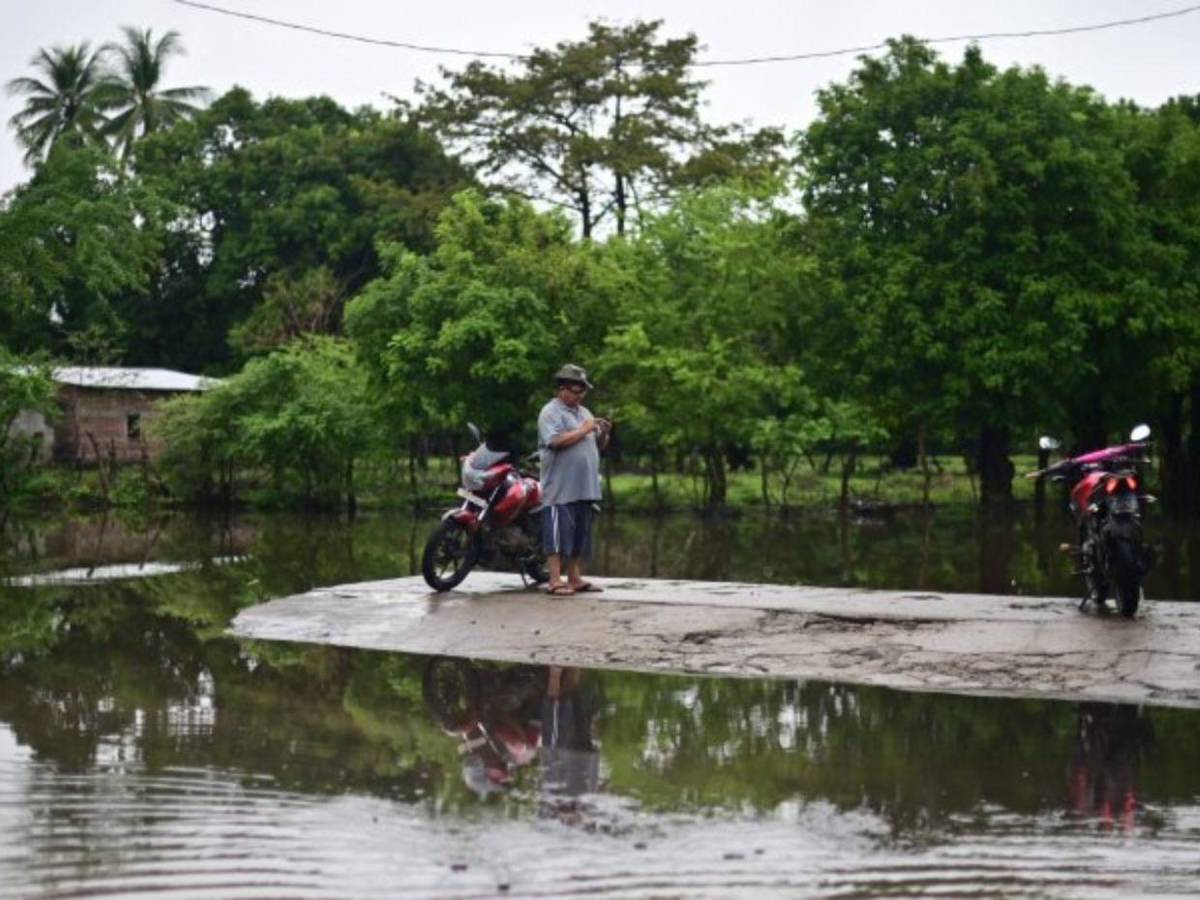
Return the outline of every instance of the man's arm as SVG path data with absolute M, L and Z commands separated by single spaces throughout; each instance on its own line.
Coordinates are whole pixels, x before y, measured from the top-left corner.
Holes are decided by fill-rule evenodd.
M 576 428 L 556 435 L 548 442 L 548 446 L 552 449 L 558 450 L 567 448 L 576 444 L 583 440 L 596 429 L 596 422 L 595 418 L 589 418 Z

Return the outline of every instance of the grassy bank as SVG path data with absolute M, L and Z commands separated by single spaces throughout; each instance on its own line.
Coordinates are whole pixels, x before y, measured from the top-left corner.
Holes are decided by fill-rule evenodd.
M 150 481 L 142 469 L 132 466 L 121 469 L 107 486 L 95 470 L 47 468 L 34 476 L 15 505 L 23 509 L 61 509 L 150 508 L 182 505 L 156 481 Z M 413 478 L 405 463 L 363 469 L 357 499 L 360 507 L 382 509 L 443 506 L 453 501 L 459 471 L 445 459 L 434 459 Z M 826 473 L 806 465 L 795 472 L 785 487 L 777 473 L 768 478 L 765 498 L 761 472 L 756 466 L 728 473 L 727 506 L 736 508 L 820 507 L 837 505 L 842 487 L 835 468 Z M 656 478 L 646 471 L 615 471 L 605 484 L 606 502 L 618 510 L 642 512 L 699 509 L 704 500 L 702 479 L 687 473 L 659 473 Z M 851 500 L 855 505 L 912 506 L 922 503 L 925 479 L 919 469 L 899 470 L 891 468 L 882 457 L 866 457 L 848 483 Z M 944 458 L 934 467 L 930 485 L 930 501 L 937 505 L 976 503 L 978 486 L 961 458 Z M 240 504 L 259 509 L 295 509 L 305 505 L 300 498 L 259 483 L 243 485 L 239 492 Z M 1013 491 L 1016 499 L 1032 498 L 1033 484 L 1019 475 L 1035 466 L 1033 457 L 1017 457 Z
M 805 466 L 794 474 L 785 489 L 779 476 L 768 477 L 765 497 L 761 470 L 756 467 L 728 473 L 727 504 L 736 508 L 836 506 L 841 495 L 841 478 L 833 466 L 828 473 Z M 618 508 L 629 510 L 686 509 L 699 507 L 703 501 L 703 484 L 699 478 L 685 474 L 659 474 L 656 480 L 650 473 L 618 472 L 611 476 L 612 503 Z M 893 506 L 918 506 L 924 497 L 924 476 L 919 469 L 900 470 L 891 468 L 883 457 L 866 457 L 848 483 L 851 503 Z M 957 457 L 941 459 L 933 469 L 929 492 L 930 502 L 937 505 L 975 503 L 978 498 L 978 482 L 967 470 L 964 460 Z M 1035 467 L 1035 458 L 1031 456 L 1014 458 L 1016 476 L 1013 481 L 1013 495 L 1017 500 L 1033 498 L 1033 483 L 1020 476 Z

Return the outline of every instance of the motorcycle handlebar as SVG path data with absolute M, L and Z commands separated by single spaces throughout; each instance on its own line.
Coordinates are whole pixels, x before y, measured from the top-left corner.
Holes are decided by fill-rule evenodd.
M 1110 456 L 1101 456 L 1105 451 L 1097 451 L 1080 457 L 1064 459 L 1046 468 L 1029 472 L 1024 475 L 1028 480 L 1048 476 L 1061 475 L 1065 477 L 1071 468 L 1086 469 L 1097 468 L 1103 465 L 1139 465 L 1151 462 L 1144 456 L 1137 456 L 1121 453 Z M 1142 451 L 1148 448 L 1149 444 L 1136 444 L 1116 449 Z

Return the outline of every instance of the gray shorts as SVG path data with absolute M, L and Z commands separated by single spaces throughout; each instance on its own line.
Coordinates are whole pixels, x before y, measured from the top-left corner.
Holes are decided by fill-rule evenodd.
M 593 513 L 593 501 L 577 501 L 569 503 L 547 506 L 542 509 L 542 528 L 543 550 L 547 555 L 559 555 L 570 558 L 589 558 L 591 553 L 591 537 Z

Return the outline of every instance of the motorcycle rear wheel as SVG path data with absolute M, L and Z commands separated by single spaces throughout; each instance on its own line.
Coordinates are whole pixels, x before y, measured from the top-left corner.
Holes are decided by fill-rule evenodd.
M 439 592 L 451 590 L 463 581 L 476 563 L 478 551 L 474 535 L 467 529 L 452 519 L 444 519 L 427 541 L 422 558 L 422 575 L 430 587 Z
M 1116 588 L 1116 594 L 1119 610 L 1122 616 L 1132 618 L 1137 612 L 1141 597 L 1142 591 L 1138 549 L 1131 541 L 1120 539 L 1111 541 L 1108 554 L 1109 562 Z

